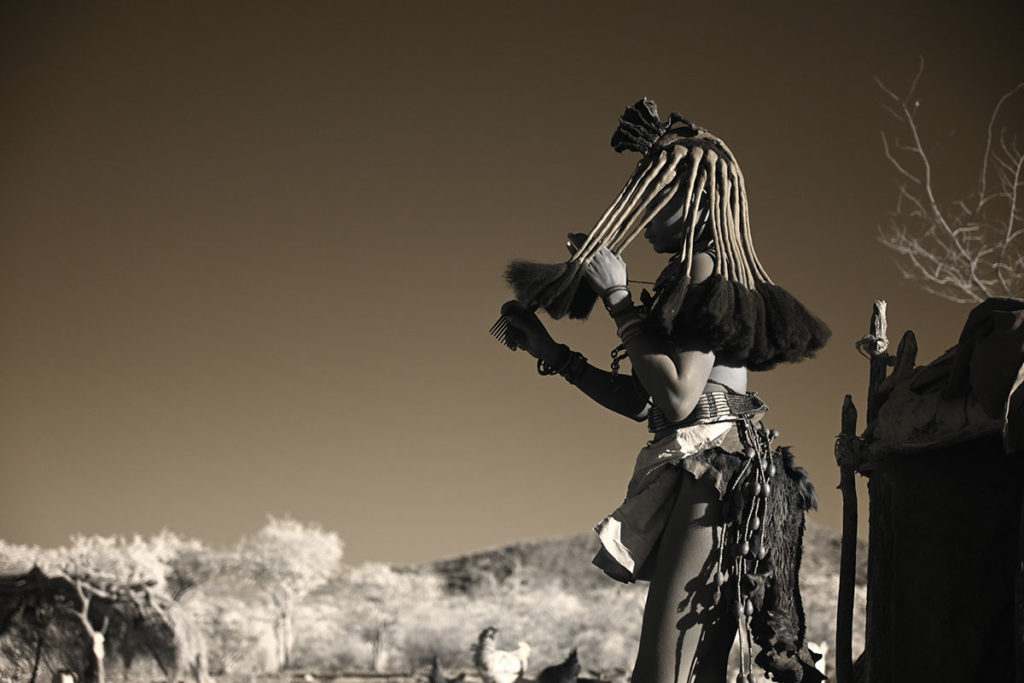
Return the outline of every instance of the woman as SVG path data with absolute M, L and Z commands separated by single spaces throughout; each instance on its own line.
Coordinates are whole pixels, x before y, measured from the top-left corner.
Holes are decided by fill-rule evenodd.
M 575 258 L 552 278 L 552 267 L 520 263 L 511 265 L 508 276 L 520 297 L 502 307 L 513 346 L 522 347 L 537 359 L 540 374 L 560 374 L 600 405 L 635 420 L 647 420 L 653 438 L 641 452 L 623 504 L 596 528 L 603 545 L 594 562 L 618 581 L 651 580 L 633 678 L 638 683 L 723 681 L 737 626 L 741 625 L 742 679 L 752 679 L 752 640 L 762 647 L 757 661 L 779 680 L 821 680 L 803 641 L 803 618 L 796 581 L 804 511 L 815 504 L 812 488 L 787 451 L 769 447 L 774 435 L 759 423 L 766 406 L 747 390 L 747 368 L 762 369 L 811 356 L 828 338 L 827 328 L 792 297 L 772 283 L 752 252 L 742 176 L 725 143 L 676 114 L 660 122 L 654 103 L 644 99 L 625 112 L 611 144 L 619 151 L 630 149 L 645 154 L 630 182 L 590 236 L 576 235 L 569 240 Z M 585 317 L 595 298 L 600 296 L 622 342 L 611 373 L 592 367 L 581 354 L 555 342 L 531 309 L 541 306 L 554 316 Z M 674 255 L 640 308 L 634 305 L 627 283 L 627 266 L 618 252 L 635 236 L 637 223 L 656 252 Z M 632 377 L 616 372 L 622 354 L 629 354 Z

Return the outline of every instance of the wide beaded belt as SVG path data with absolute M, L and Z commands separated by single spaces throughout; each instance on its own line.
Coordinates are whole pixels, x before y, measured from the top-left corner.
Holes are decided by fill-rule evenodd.
M 650 432 L 655 433 L 671 428 L 677 428 L 697 424 L 707 424 L 731 420 L 742 420 L 762 413 L 768 408 L 754 393 L 740 394 L 715 392 L 702 394 L 693 411 L 680 422 L 669 422 L 662 411 L 656 405 L 652 405 L 648 413 L 648 428 Z

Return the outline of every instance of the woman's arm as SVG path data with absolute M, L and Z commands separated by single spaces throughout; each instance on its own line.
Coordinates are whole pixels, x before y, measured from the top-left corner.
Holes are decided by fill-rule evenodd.
M 714 353 L 695 350 L 667 350 L 643 332 L 625 338 L 624 344 L 629 356 L 635 375 L 650 393 L 651 399 L 662 411 L 669 422 L 681 421 L 693 411 L 705 387 L 715 361 Z
M 587 277 L 592 286 L 600 293 L 616 324 L 618 333 L 629 355 L 634 372 L 669 421 L 681 421 L 693 410 L 702 393 L 715 362 L 714 353 L 703 350 L 680 350 L 666 347 L 658 340 L 650 338 L 644 331 L 626 288 L 626 270 L 624 261 L 617 255 L 607 250 L 600 250 L 588 267 Z M 698 254 L 694 260 L 692 276 L 695 283 L 706 279 L 712 273 L 713 261 L 707 254 Z
M 581 391 L 596 402 L 609 410 L 638 421 L 647 418 L 648 396 L 643 393 L 631 376 L 615 375 L 595 367 L 581 360 L 572 359 L 573 353 L 568 346 L 555 342 L 535 314 L 513 300 L 502 306 L 502 314 L 508 319 L 510 327 L 515 330 L 515 343 L 536 358 L 545 362 L 549 367 L 558 369 L 565 368 L 564 376 Z
M 582 370 L 568 379 L 581 391 L 597 403 L 614 412 L 637 421 L 641 421 L 646 419 L 649 406 L 650 396 L 637 382 L 632 375 L 613 374 L 587 363 L 582 365 Z M 573 354 L 566 345 L 561 345 L 565 354 Z M 556 361 L 550 364 L 554 367 L 561 367 Z M 566 356 L 561 356 L 562 362 Z

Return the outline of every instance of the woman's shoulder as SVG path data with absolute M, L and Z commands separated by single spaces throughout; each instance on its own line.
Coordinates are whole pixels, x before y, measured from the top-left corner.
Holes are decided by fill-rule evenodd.
M 714 270 L 714 259 L 712 254 L 706 251 L 702 251 L 693 256 L 691 268 L 691 279 L 693 283 L 699 283 L 704 281 L 711 276 Z

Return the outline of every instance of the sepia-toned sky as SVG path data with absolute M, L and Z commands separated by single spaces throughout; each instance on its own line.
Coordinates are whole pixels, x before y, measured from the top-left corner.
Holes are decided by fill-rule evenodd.
M 527 539 L 585 532 L 620 502 L 646 427 L 605 412 L 557 377 L 538 377 L 531 357 L 505 350 L 486 333 L 509 294 L 501 273 L 511 258 L 560 261 L 566 231 L 588 231 L 619 190 L 639 157 L 615 154 L 608 143 L 621 110 L 644 95 L 712 130 L 730 144 L 745 172 L 758 254 L 771 275 L 829 323 L 834 338 L 815 360 L 751 376 L 751 385 L 771 407 L 768 418 L 812 475 L 822 507 L 813 517 L 838 530 L 840 510 L 833 448 L 844 393 L 852 393 L 862 410 L 868 367 L 852 344 L 866 332 L 873 299 L 888 299 L 890 336 L 915 329 L 925 362 L 955 343 L 969 307 L 942 301 L 903 281 L 875 232 L 894 205 L 896 176 L 883 157 L 879 131 L 896 132 L 874 78 L 903 93 L 924 57 L 918 112 L 942 196 L 954 200 L 974 185 L 989 113 L 1000 96 L 1024 78 L 1022 7 L 1018 1 L 861 3 L 781 2 L 346 2 L 10 3 L 0 15 L 0 539 L 54 546 L 74 534 L 151 534 L 165 527 L 219 546 L 256 531 L 270 514 L 318 522 L 346 540 L 346 560 L 423 561 Z M 599 310 L 590 321 L 556 321 L 551 333 L 607 368 L 614 328 Z M 640 239 L 625 253 L 632 279 L 653 280 L 663 261 Z M 862 486 L 861 529 L 868 513 Z

